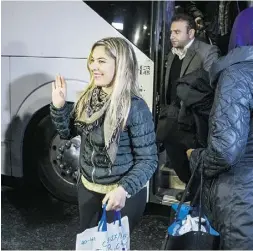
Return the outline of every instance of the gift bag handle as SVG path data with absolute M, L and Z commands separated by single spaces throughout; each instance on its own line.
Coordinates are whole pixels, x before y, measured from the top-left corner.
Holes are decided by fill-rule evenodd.
M 201 168 L 200 173 L 200 186 L 199 186 L 197 191 L 195 195 L 193 201 L 192 199 L 191 205 L 194 205 L 198 197 L 199 197 L 199 212 L 198 231 L 201 231 L 201 225 L 202 207 L 202 200 L 203 182 L 203 168 Z M 188 182 L 182 197 L 180 202 L 177 208 L 176 215 L 176 220 L 178 220 L 179 213 L 182 205 L 188 192 L 191 185 L 198 166 L 196 164 L 196 166 L 193 171 L 191 176 L 189 182 Z
M 121 227 L 122 226 L 121 221 L 121 215 L 120 211 L 114 211 L 114 225 L 116 221 L 119 221 L 119 226 Z
M 201 168 L 200 173 L 201 174 L 200 177 L 201 175 L 200 180 L 200 185 L 199 194 L 200 192 L 199 197 L 199 218 L 198 227 L 198 231 L 201 231 L 201 224 L 202 208 L 202 199 L 203 183 L 203 168 Z
M 178 220 L 180 209 L 181 211 L 182 204 L 183 204 L 186 197 L 187 193 L 188 192 L 193 180 L 195 174 L 197 169 L 197 166 L 196 166 L 193 171 L 189 181 L 187 184 L 181 199 L 177 208 L 176 215 L 176 220 Z M 192 201 L 196 201 L 197 195 L 196 197 L 197 193 Z
M 107 223 L 106 206 L 108 205 L 104 204 L 102 208 L 103 208 L 103 210 L 101 218 L 98 225 L 98 231 L 101 232 L 99 231 L 106 232 L 107 230 Z M 119 221 L 119 226 L 121 226 L 122 225 L 121 220 L 121 215 L 120 211 L 114 211 L 114 225 L 116 221 Z

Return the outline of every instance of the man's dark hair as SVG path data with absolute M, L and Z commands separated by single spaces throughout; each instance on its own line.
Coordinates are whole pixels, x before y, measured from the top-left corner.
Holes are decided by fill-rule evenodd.
M 187 22 L 188 26 L 188 32 L 191 28 L 192 29 L 196 30 L 196 25 L 194 19 L 190 16 L 184 13 L 178 13 L 180 14 L 176 14 L 175 17 L 174 15 L 171 22 L 183 21 Z

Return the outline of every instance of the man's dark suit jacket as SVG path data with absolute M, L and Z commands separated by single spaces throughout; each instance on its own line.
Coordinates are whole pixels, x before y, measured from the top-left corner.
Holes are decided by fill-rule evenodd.
M 208 44 L 200 41 L 195 38 L 195 39 L 192 44 L 188 49 L 185 57 L 183 60 L 181 69 L 180 76 L 181 77 L 190 73 L 194 71 L 202 68 L 208 72 L 211 66 L 218 58 L 220 54 L 220 52 L 217 46 Z M 161 85 L 160 96 L 160 104 L 162 105 L 166 105 L 167 96 L 166 98 L 169 82 L 170 74 L 170 70 L 174 57 L 174 55 L 171 51 L 168 56 L 165 76 L 165 80 L 162 86 Z

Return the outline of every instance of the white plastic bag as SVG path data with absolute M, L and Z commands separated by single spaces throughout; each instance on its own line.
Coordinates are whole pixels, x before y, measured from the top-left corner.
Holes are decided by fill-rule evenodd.
M 109 224 L 107 223 L 105 205 L 103 208 L 103 214 L 100 221 L 98 226 L 88 229 L 81 233 L 77 234 L 76 243 L 76 250 L 130 250 L 130 235 L 128 217 L 124 216 L 121 220 L 120 212 L 115 212 L 115 218 L 114 222 Z
M 187 217 L 182 221 L 182 225 L 180 226 L 179 224 L 178 226 L 174 228 L 173 235 L 175 236 L 182 235 L 189 232 L 194 231 L 198 231 L 198 227 L 199 217 L 191 217 L 191 215 L 187 215 Z M 201 230 L 199 231 L 206 232 L 207 232 L 204 226 L 201 224 Z M 206 223 L 204 222 L 207 221 L 203 218 L 201 218 L 201 223 Z

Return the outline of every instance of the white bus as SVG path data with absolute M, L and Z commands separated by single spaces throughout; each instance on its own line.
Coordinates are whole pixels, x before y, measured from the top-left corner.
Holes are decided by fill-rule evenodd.
M 156 121 L 157 90 L 163 74 L 163 70 L 165 50 L 166 28 L 173 11 L 173 2 L 104 2 L 62 1 L 2 1 L 2 53 L 1 57 L 2 69 L 1 83 L 2 101 L 1 111 L 2 115 L 1 145 L 2 161 L 1 175 L 22 178 L 31 185 L 42 184 L 55 196 L 66 201 L 76 201 L 76 170 L 78 161 L 80 138 L 76 137 L 69 141 L 61 140 L 52 124 L 49 113 L 49 105 L 51 101 L 51 84 L 57 73 L 63 75 L 67 83 L 67 102 L 75 102 L 78 93 L 85 88 L 89 79 L 89 74 L 86 67 L 87 57 L 93 43 L 102 38 L 112 36 L 126 37 L 134 46 L 139 65 L 139 81 L 142 94 L 154 116 Z M 156 174 L 149 183 L 149 190 L 148 201 L 159 203 L 166 203 L 166 191 L 171 191 L 171 187 L 162 189 L 156 183 L 158 175 Z

